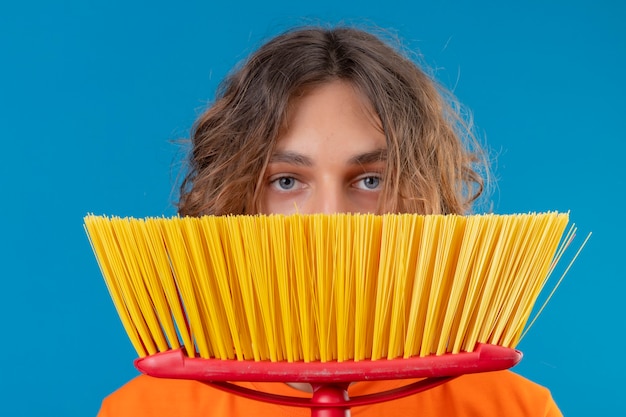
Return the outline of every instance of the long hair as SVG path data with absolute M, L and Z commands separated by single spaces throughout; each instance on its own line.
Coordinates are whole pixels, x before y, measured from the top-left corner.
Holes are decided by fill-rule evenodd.
M 312 27 L 296 29 L 275 37 L 253 53 L 241 67 L 226 78 L 220 86 L 214 104 L 201 115 L 194 125 L 187 173 L 181 186 L 179 214 L 194 216 L 209 214 L 252 214 L 258 212 L 258 201 L 264 173 L 284 124 L 292 98 L 317 85 L 337 80 L 350 82 L 367 97 L 381 122 L 387 144 L 387 164 L 379 207 L 379 212 L 412 212 L 426 214 L 465 213 L 483 190 L 483 179 L 478 172 L 483 159 L 469 125 L 457 112 L 456 101 L 411 60 L 369 32 L 347 27 L 327 28 Z

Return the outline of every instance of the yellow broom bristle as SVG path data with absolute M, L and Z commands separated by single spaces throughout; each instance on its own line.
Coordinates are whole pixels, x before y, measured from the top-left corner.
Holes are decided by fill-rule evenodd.
M 131 342 L 140 357 L 184 346 L 189 357 L 248 360 L 293 361 L 373 360 L 472 351 L 478 342 L 516 347 L 537 299 L 573 230 L 562 240 L 569 218 L 563 213 L 503 215 L 431 215 L 401 214 L 373 215 L 368 214 L 220 216 L 133 219 L 89 215 L 84 218 L 86 231 L 116 308 Z

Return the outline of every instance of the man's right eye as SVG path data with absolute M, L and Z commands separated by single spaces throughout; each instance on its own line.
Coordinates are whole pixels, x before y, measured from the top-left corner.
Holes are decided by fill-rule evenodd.
M 287 176 L 283 176 L 275 179 L 271 181 L 272 185 L 280 190 L 286 190 L 284 191 L 290 190 L 294 188 L 297 182 L 295 178 Z

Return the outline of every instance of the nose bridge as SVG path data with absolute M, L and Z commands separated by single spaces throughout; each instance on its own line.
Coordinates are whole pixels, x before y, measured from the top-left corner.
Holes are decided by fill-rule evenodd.
M 343 185 L 341 183 L 334 181 L 323 181 L 316 186 L 314 191 L 311 196 L 311 203 L 308 212 L 313 213 L 329 214 L 349 212 L 350 211 L 349 204 Z

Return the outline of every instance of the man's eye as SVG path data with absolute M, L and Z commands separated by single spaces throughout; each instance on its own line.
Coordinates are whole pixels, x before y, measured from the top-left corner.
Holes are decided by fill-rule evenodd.
M 287 177 L 281 177 L 274 180 L 272 182 L 273 185 L 281 190 L 290 190 L 294 188 L 296 184 L 296 180 L 295 178 L 286 176 Z
M 357 184 L 357 188 L 359 188 L 369 190 L 375 190 L 380 187 L 381 179 L 379 176 L 367 176 L 358 180 Z

